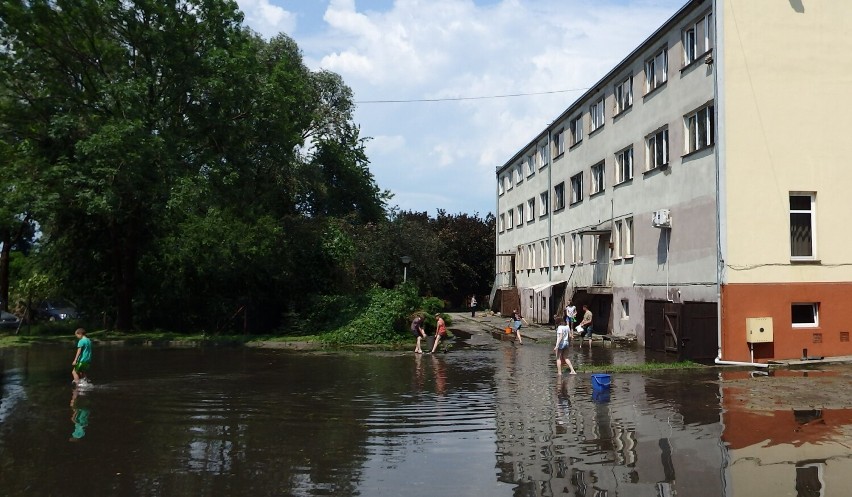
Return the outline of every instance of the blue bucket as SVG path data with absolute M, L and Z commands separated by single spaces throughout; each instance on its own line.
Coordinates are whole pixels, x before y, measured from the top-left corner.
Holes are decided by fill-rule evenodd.
M 591 379 L 592 385 L 594 390 L 600 390 L 609 389 L 611 385 L 611 376 L 608 374 L 592 374 Z

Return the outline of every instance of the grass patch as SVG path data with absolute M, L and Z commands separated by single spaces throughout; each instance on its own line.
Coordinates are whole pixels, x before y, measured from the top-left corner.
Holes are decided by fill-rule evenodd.
M 701 369 L 706 368 L 706 366 L 689 361 L 673 362 L 653 362 L 631 365 L 586 365 L 575 368 L 578 372 L 603 373 L 648 372 L 667 370 L 678 370 Z

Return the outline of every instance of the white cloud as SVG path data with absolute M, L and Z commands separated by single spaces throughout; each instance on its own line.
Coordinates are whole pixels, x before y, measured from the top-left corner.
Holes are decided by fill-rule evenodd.
M 290 12 L 281 7 L 271 4 L 269 0 L 238 0 L 238 4 L 245 15 L 245 22 L 256 31 L 268 39 L 282 32 L 289 33 L 294 31 L 296 24 L 296 16 Z
M 364 136 L 378 137 L 367 145 L 378 186 L 392 190 L 401 206 L 421 211 L 442 208 L 450 212 L 487 212 L 494 207 L 495 171 L 582 94 L 582 89 L 596 82 L 678 9 L 685 0 L 524 0 L 505 0 L 484 7 L 472 0 L 396 0 L 384 11 L 368 0 L 331 0 L 323 14 L 322 32 L 305 33 L 297 40 L 310 66 L 338 72 L 353 90 L 356 101 L 473 97 L 576 89 L 580 91 L 524 97 L 412 103 L 360 103 L 355 114 Z M 432 189 L 442 191 L 440 196 L 421 194 Z

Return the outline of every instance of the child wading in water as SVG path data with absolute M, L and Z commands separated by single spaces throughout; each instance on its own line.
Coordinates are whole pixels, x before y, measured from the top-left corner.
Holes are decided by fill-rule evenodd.
M 569 325 L 558 325 L 556 332 L 556 344 L 554 348 L 556 355 L 556 362 L 558 374 L 562 376 L 562 363 L 568 366 L 570 370 L 570 374 L 576 374 L 576 373 L 570 360 L 566 356 L 566 352 L 570 347 L 571 333 L 571 329 Z
M 78 338 L 76 355 L 72 364 L 72 372 L 73 382 L 76 386 L 87 382 L 87 377 L 86 373 L 88 370 L 91 362 L 92 348 L 91 340 L 86 337 L 86 331 L 82 328 L 78 328 L 75 332 L 75 336 Z

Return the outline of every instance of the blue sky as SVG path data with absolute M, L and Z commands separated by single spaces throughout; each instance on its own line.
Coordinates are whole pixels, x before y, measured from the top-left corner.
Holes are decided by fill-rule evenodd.
M 370 167 L 380 188 L 394 192 L 391 204 L 405 210 L 424 211 L 434 215 L 437 210 L 484 215 L 495 210 L 496 170 L 684 4 L 686 0 L 237 0 L 246 17 L 246 24 L 267 38 L 283 31 L 297 41 L 310 68 L 335 71 L 352 88 L 357 106 L 355 120 L 361 127 L 362 136 L 371 138 L 367 145 Z M 501 98 L 398 103 L 369 103 L 382 100 L 445 99 L 553 92 L 548 94 Z

